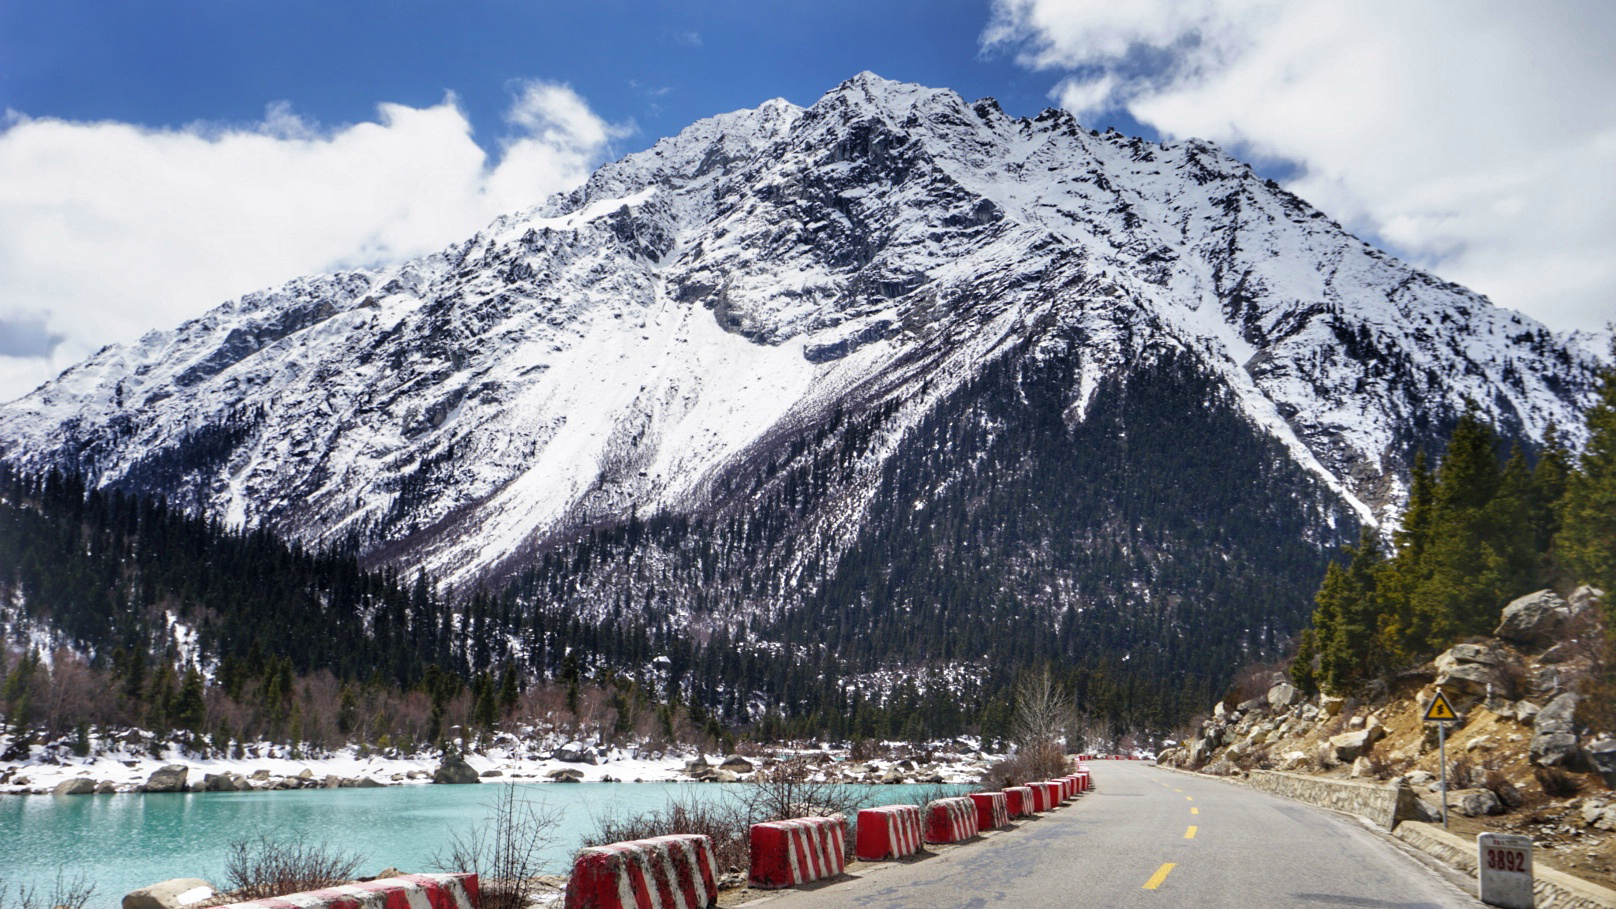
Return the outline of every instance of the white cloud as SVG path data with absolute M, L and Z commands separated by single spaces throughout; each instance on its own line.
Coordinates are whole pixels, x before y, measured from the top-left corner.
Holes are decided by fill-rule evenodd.
M 1616 60 L 1606 46 L 1616 30 L 1616 6 L 1612 4 L 1291 0 L 1249 0 L 1215 5 L 1171 0 L 999 0 L 983 40 L 989 47 L 1008 47 L 1031 69 L 1067 71 L 1055 89 L 1063 104 L 1085 114 L 1120 108 L 1169 137 L 1209 137 L 1244 155 L 1290 160 L 1303 169 L 1289 187 L 1362 234 L 1372 235 L 1412 260 L 1560 328 L 1598 328 L 1616 315 L 1616 122 Z
M 519 83 L 506 120 L 513 131 L 493 160 L 472 139 L 472 127 L 452 96 L 432 108 L 380 104 L 376 121 L 324 130 L 295 115 L 286 104 L 271 105 L 263 121 L 244 128 L 200 124 L 180 130 L 154 130 L 117 122 L 81 123 L 8 114 L 0 134 L 0 322 L 25 321 L 58 342 L 40 357 L 0 356 L 0 401 L 16 397 L 107 343 L 132 340 L 151 328 L 172 326 L 226 299 L 303 274 L 399 260 L 429 252 L 474 232 L 501 213 L 521 209 L 581 182 L 625 129 L 606 123 L 567 85 Z

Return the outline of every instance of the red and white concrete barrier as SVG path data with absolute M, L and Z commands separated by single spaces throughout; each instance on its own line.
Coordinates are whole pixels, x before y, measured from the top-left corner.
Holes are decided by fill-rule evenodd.
M 918 853 L 922 843 L 922 819 L 920 806 L 912 805 L 894 805 L 859 810 L 857 817 L 855 856 L 862 861 L 878 861 L 901 858 Z
M 716 906 L 718 894 L 716 860 L 710 839 L 706 835 L 683 834 L 651 838 L 582 849 L 577 856 L 565 893 L 564 909 L 695 909 Z
M 1031 787 L 1021 786 L 1017 787 L 1007 787 L 1003 790 L 1006 796 L 1008 813 L 1012 817 L 1030 817 L 1035 815 L 1035 795 Z
M 1027 787 L 1032 791 L 1032 810 L 1037 813 L 1044 813 L 1049 811 L 1052 807 L 1050 795 L 1046 787 L 1037 782 L 1030 782 Z
M 842 819 L 838 817 L 810 817 L 755 824 L 750 829 L 751 868 L 749 877 L 751 886 L 766 889 L 778 889 L 837 875 L 845 869 L 845 833 Z
M 932 801 L 926 807 L 926 817 L 925 840 L 931 843 L 947 843 L 958 842 L 974 836 L 978 833 L 976 805 L 969 797 L 952 797 Z
M 991 792 L 989 793 L 971 793 L 969 797 L 976 807 L 977 825 L 979 830 L 990 830 L 1005 826 L 1009 824 L 1008 801 L 1004 792 Z
M 1066 794 L 1064 786 L 1060 781 L 1045 781 L 1044 785 L 1051 787 L 1051 795 L 1052 803 L 1057 806 L 1061 805 L 1066 799 Z
M 241 909 L 478 909 L 480 902 L 477 874 L 416 874 L 345 885 L 237 904 Z

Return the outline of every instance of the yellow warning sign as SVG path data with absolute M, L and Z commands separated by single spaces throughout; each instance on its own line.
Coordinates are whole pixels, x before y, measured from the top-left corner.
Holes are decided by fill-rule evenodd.
M 1452 722 L 1458 719 L 1456 712 L 1442 691 L 1438 689 L 1434 698 L 1428 705 L 1424 713 L 1423 719 L 1427 722 Z

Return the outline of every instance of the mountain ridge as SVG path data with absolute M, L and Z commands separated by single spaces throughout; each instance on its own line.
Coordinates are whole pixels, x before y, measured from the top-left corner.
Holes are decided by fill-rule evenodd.
M 458 589 L 515 580 L 551 553 L 593 549 L 589 535 L 660 516 L 717 534 L 717 569 L 684 530 L 651 539 L 626 578 L 595 561 L 543 597 L 611 599 L 614 584 L 656 583 L 659 609 L 693 622 L 782 621 L 800 636 L 841 605 L 825 600 L 831 586 L 858 600 L 875 583 L 903 610 L 937 571 L 990 599 L 1018 590 L 1041 627 L 1072 628 L 1064 617 L 1148 612 L 1228 584 L 1232 576 L 1176 541 L 1203 539 L 1227 565 L 1291 539 L 1275 594 L 1234 637 L 1268 648 L 1297 625 L 1327 553 L 1363 524 L 1395 520 L 1412 451 L 1437 448 L 1463 409 L 1474 404 L 1508 436 L 1535 445 L 1551 423 L 1575 443 L 1597 359 L 1529 319 L 1381 253 L 1208 142 L 1156 143 L 1083 129 L 1062 110 L 1011 119 L 994 104 L 864 73 L 804 109 L 779 100 L 706 120 L 599 170 L 583 185 L 433 254 L 392 268 L 309 277 L 232 301 L 181 327 L 104 351 L 0 412 L 0 457 L 30 469 L 69 465 L 92 478 L 313 545 L 346 547 L 384 564 L 426 567 Z M 1265 540 L 1200 535 L 1221 518 L 1190 490 L 1157 495 L 1175 479 L 1140 469 L 1204 476 L 1163 450 L 1129 454 L 1130 435 L 1170 449 L 1175 425 L 1234 452 L 1246 486 L 1217 490 L 1218 502 L 1272 496 Z M 1063 493 L 1038 479 L 1043 470 L 1067 474 L 1097 518 L 1069 512 L 1023 522 L 1021 510 Z M 1067 558 L 1086 567 L 1046 595 L 1047 554 L 1071 536 L 1087 542 Z M 1005 546 L 1007 564 L 937 563 L 934 551 Z M 935 506 L 961 524 L 952 542 L 907 517 Z M 1020 502 L 994 502 L 997 470 L 1019 477 Z M 849 566 L 850 553 L 872 565 L 913 564 L 911 576 Z M 1088 475 L 1064 444 L 1081 446 L 1105 472 Z M 1164 607 L 1158 631 L 1189 622 Z M 952 435 L 938 422 L 946 411 L 963 427 Z

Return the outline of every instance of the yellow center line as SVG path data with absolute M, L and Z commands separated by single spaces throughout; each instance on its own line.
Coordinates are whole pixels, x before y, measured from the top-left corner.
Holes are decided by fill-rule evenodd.
M 1189 796 L 1186 796 L 1186 800 L 1189 801 L 1193 801 L 1193 797 Z
M 1183 790 L 1175 788 L 1174 791 L 1178 793 L 1182 793 L 1184 791 Z
M 1190 825 L 1188 828 L 1184 838 L 1189 839 L 1194 839 L 1198 829 L 1196 825 Z
M 1176 865 L 1176 863 L 1165 863 L 1160 867 L 1142 887 L 1142 889 L 1153 890 L 1157 889 L 1165 880 L 1168 875 Z
M 1198 815 L 1198 807 L 1194 806 L 1191 806 L 1190 811 L 1192 815 Z

